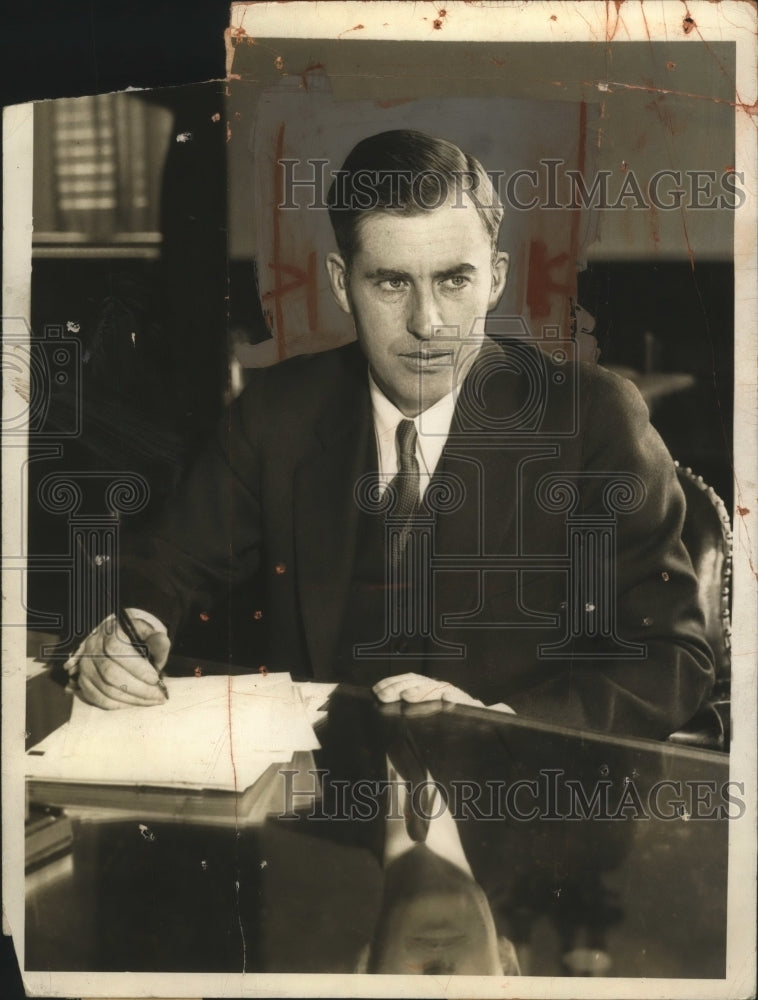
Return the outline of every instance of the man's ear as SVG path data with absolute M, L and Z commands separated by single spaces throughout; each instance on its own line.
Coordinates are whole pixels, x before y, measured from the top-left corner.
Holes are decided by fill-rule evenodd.
M 492 310 L 496 306 L 500 299 L 506 286 L 509 266 L 509 256 L 507 252 L 498 252 L 495 256 L 492 266 L 492 283 L 490 295 L 488 303 L 488 310 Z
M 347 286 L 347 267 L 342 257 L 336 253 L 329 253 L 325 261 L 332 292 L 340 308 L 348 315 L 352 315 L 352 311 Z

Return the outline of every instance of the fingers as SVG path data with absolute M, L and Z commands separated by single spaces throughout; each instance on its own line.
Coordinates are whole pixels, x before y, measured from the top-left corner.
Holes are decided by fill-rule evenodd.
M 91 703 L 107 709 L 135 705 L 152 705 L 164 703 L 165 697 L 159 686 L 159 676 L 155 666 L 137 653 L 120 629 L 114 629 L 112 622 L 103 624 L 81 644 L 78 662 L 78 687 L 83 697 Z M 165 663 L 170 645 L 168 638 L 162 633 L 157 633 L 145 622 L 137 622 L 134 627 L 145 642 L 159 667 Z
M 84 700 L 102 709 L 111 710 L 132 706 L 146 707 L 166 702 L 162 693 L 158 699 L 152 697 L 148 700 L 129 694 L 128 689 L 124 690 L 112 687 L 108 688 L 97 687 L 88 675 L 80 674 L 78 681 L 78 690 Z
M 411 684 L 404 688 L 400 694 L 400 699 L 406 702 L 413 704 L 430 701 L 439 701 L 443 699 L 443 695 L 446 689 L 450 687 L 448 684 L 428 678 L 425 683 Z
M 154 632 L 145 639 L 149 651 L 154 665 L 158 671 L 162 670 L 166 663 L 170 652 L 171 644 L 167 634 L 160 632 Z
M 381 680 L 374 685 L 373 690 L 379 700 L 385 703 L 395 702 L 402 699 L 403 692 L 419 686 L 429 681 L 429 678 L 413 673 L 408 673 L 400 675 L 395 675 Z
M 413 673 L 408 673 L 384 678 L 375 685 L 373 689 L 378 699 L 384 703 L 390 703 L 400 701 L 413 705 L 434 701 L 443 701 L 462 704 L 481 706 L 483 703 L 450 683 Z

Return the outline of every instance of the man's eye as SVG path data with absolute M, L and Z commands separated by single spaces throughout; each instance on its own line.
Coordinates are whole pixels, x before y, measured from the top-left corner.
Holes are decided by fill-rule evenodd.
M 393 278 L 391 279 L 386 279 L 380 282 L 380 287 L 382 290 L 393 291 L 398 291 L 403 289 L 406 283 L 404 279 L 398 278 Z
M 444 285 L 449 288 L 456 290 L 463 288 L 469 284 L 469 280 L 467 276 L 463 275 L 453 275 L 445 280 Z

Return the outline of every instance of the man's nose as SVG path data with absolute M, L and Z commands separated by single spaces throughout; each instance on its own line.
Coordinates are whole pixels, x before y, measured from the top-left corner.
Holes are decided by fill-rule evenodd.
M 439 308 L 432 290 L 416 288 L 410 299 L 407 318 L 407 329 L 412 335 L 421 340 L 428 340 L 432 338 L 443 323 Z

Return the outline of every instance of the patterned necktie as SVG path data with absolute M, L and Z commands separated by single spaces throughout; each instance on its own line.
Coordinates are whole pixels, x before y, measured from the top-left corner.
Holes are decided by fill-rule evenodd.
M 417 437 L 414 421 L 405 419 L 398 424 L 396 435 L 396 444 L 398 460 L 398 471 L 389 484 L 389 488 L 394 494 L 394 500 L 389 512 L 395 518 L 401 519 L 404 523 L 400 532 L 393 540 L 392 553 L 392 561 L 395 568 L 400 565 L 407 542 L 413 518 L 418 509 L 420 481 L 419 468 L 415 453 Z
M 420 481 L 419 468 L 416 456 L 417 433 L 413 420 L 404 419 L 398 424 L 396 432 L 396 445 L 398 460 L 398 472 L 389 484 L 396 497 L 391 513 L 397 517 L 408 518 L 415 513 L 419 503 L 419 487 Z

